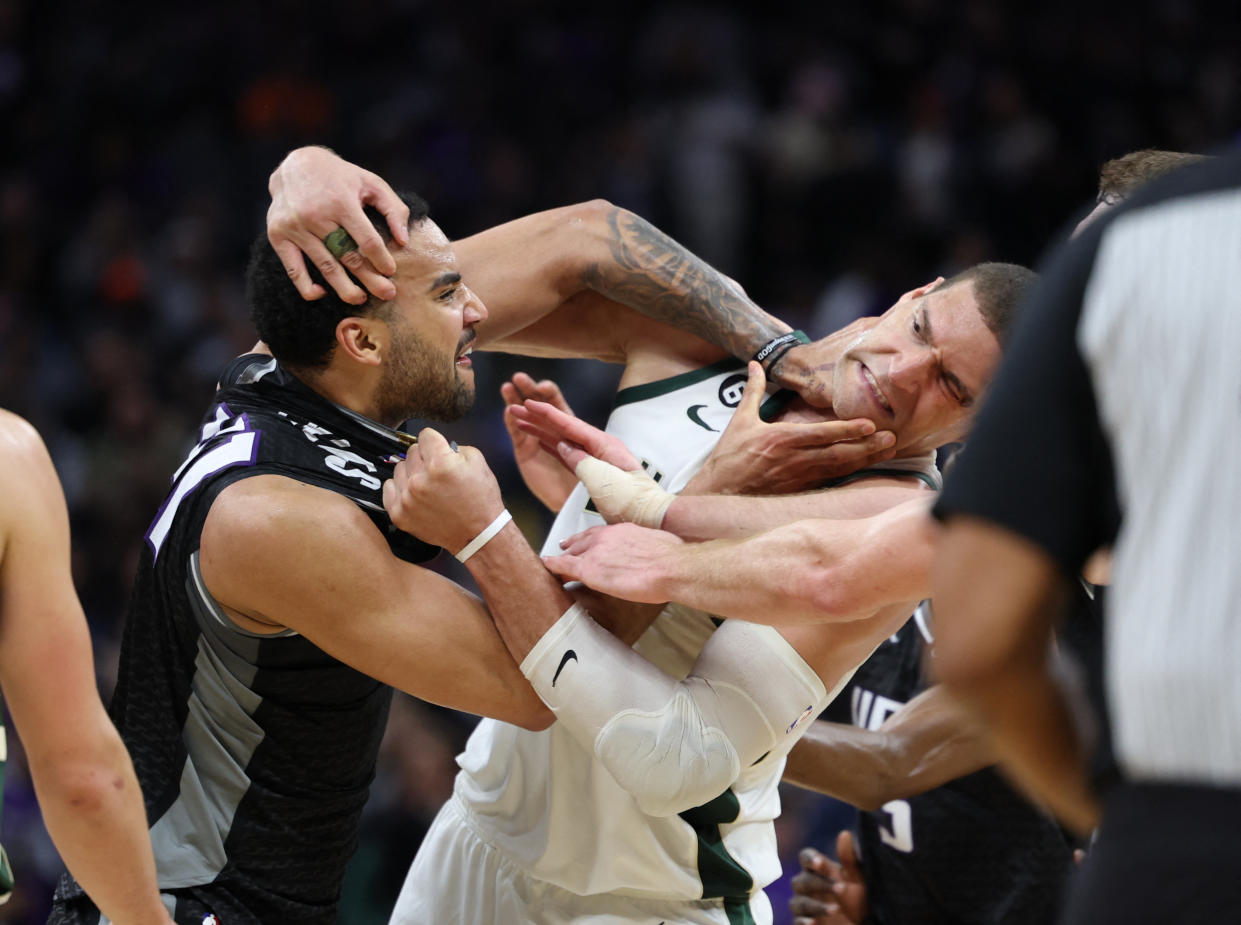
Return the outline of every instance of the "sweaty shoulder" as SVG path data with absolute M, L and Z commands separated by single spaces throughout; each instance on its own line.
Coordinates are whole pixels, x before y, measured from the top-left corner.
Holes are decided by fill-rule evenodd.
M 223 489 L 213 503 L 203 525 L 199 553 L 203 577 L 215 600 L 238 614 L 270 624 L 277 623 L 264 615 L 279 586 L 287 582 L 311 586 L 323 578 L 328 566 L 346 565 L 349 557 L 387 552 L 386 543 L 372 522 L 356 504 L 343 495 L 279 475 L 259 475 L 239 480 Z
M 42 461 L 47 455 L 42 439 L 30 423 L 18 415 L 5 409 L 0 409 L 0 460 L 5 465 L 0 472 L 0 477 L 7 478 L 8 467 L 12 465 L 23 466 Z
M 23 418 L 5 409 L 0 409 L 0 514 L 6 534 L 11 523 L 33 515 L 34 510 L 44 505 L 51 492 L 59 494 L 59 484 L 47 449 L 37 430 Z

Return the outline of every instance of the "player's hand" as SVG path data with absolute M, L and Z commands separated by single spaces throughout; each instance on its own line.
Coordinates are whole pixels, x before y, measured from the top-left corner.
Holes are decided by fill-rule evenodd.
M 404 460 L 397 464 L 392 478 L 383 485 L 384 506 L 395 525 L 425 542 L 444 547 L 454 554 L 464 547 L 499 515 L 504 507 L 499 487 L 481 452 L 473 447 L 463 446 L 455 450 L 443 436 L 431 428 L 425 428 L 418 435 L 418 442 L 410 447 Z
M 513 446 L 514 459 L 528 489 L 546 506 L 554 512 L 558 512 L 577 483 L 576 476 L 560 462 L 559 457 L 553 455 L 544 448 L 538 437 L 521 429 L 518 425 L 516 415 L 509 410 L 527 400 L 541 401 L 569 416 L 574 416 L 559 386 L 548 378 L 538 382 L 524 372 L 517 372 L 509 381 L 501 385 L 501 395 L 505 403 L 504 422 Z
M 505 414 L 512 414 L 519 429 L 539 440 L 544 447 L 557 456 L 568 470 L 574 471 L 582 458 L 588 455 L 609 463 L 624 471 L 641 469 L 641 463 L 628 449 L 621 440 L 546 402 L 529 399 L 521 405 L 511 405 Z
M 664 603 L 668 598 L 660 592 L 657 584 L 659 568 L 685 545 L 681 539 L 672 534 L 631 524 L 619 524 L 611 526 L 594 527 L 561 541 L 562 554 L 543 558 L 548 570 L 565 580 L 576 580 L 597 591 L 625 600 L 643 603 Z
M 368 294 L 350 280 L 345 267 L 376 297 L 388 301 L 396 296 L 395 286 L 389 278 L 397 270 L 392 254 L 363 211 L 364 204 L 373 206 L 386 217 L 393 236 L 401 247 L 408 243 L 408 208 L 381 177 L 348 162 L 324 147 L 304 147 L 292 151 L 270 176 L 269 185 L 272 201 L 267 214 L 267 236 L 302 298 L 313 300 L 323 297 L 325 289 L 311 280 L 304 259 L 309 258 L 343 301 L 353 304 L 364 304 Z M 341 227 L 356 241 L 359 248 L 337 259 L 327 248 L 322 238 Z
M 794 925 L 859 925 L 867 916 L 866 890 L 856 858 L 851 831 L 845 830 L 838 834 L 837 843 L 838 863 L 812 847 L 803 848 L 799 855 L 802 871 L 792 879 L 794 896 L 790 901 L 790 910 L 795 916 Z
M 895 436 L 887 431 L 876 432 L 873 423 L 866 419 L 844 421 L 764 422 L 758 414 L 765 395 L 766 382 L 761 365 L 752 361 L 748 368 L 748 380 L 741 402 L 716 446 L 686 491 L 693 493 L 776 494 L 818 487 L 826 480 L 846 475 L 889 458 L 894 454 Z
M 879 317 L 864 317 L 856 320 L 840 330 L 810 344 L 798 345 L 787 351 L 776 363 L 771 373 L 771 381 L 799 393 L 805 401 L 815 407 L 830 408 L 832 371 L 843 350 L 879 321 Z
M 659 527 L 674 496 L 660 488 L 642 467 L 639 461 L 619 439 L 543 402 L 527 401 L 521 406 L 512 405 L 508 412 L 513 415 L 520 429 L 537 437 L 545 448 L 553 448 L 560 460 L 587 488 L 599 512 L 608 523 L 629 522 L 650 527 Z

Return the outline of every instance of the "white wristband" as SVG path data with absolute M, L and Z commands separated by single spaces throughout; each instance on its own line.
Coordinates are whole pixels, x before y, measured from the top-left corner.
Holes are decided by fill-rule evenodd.
M 500 531 L 512 518 L 512 514 L 505 508 L 495 519 L 472 540 L 455 555 L 459 562 L 464 563 Z

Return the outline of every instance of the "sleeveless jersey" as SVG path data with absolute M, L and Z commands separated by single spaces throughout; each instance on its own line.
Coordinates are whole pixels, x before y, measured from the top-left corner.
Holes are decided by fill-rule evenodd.
M 460 758 L 455 793 L 469 811 L 476 832 L 537 879 L 580 895 L 609 893 L 675 901 L 717 898 L 742 899 L 781 875 L 772 820 L 779 814 L 778 784 L 792 739 L 743 771 L 732 787 L 710 803 L 671 817 L 646 816 L 590 751 L 582 747 L 558 724 L 537 733 L 485 718 L 479 723 Z M 698 470 L 738 405 L 746 380 L 744 364 L 728 359 L 703 369 L 620 391 L 605 430 L 623 440 L 658 482 L 676 491 Z M 705 613 L 670 604 L 636 643 L 634 649 L 673 678 L 684 679 L 719 621 Z M 559 540 L 604 521 L 593 509 L 584 486 L 579 484 L 568 498 L 543 547 L 544 554 L 557 554 Z M 786 393 L 778 393 L 763 404 L 764 417 L 775 412 Z M 415 863 L 434 863 L 434 859 L 420 857 Z
M 984 769 L 908 799 L 889 801 L 878 810 L 858 813 L 860 863 L 867 887 L 870 925 L 994 923 L 1044 925 L 1057 919 L 1062 893 L 1072 868 L 1072 844 L 1054 820 L 1012 789 L 994 769 Z M 898 633 L 879 646 L 868 661 L 857 670 L 850 685 L 826 712 L 825 717 L 874 730 L 903 704 L 927 687 L 922 668 L 923 652 L 933 639 L 928 608 L 924 603 Z
M 391 698 L 391 689 L 337 660 L 292 630 L 261 636 L 236 626 L 207 592 L 197 562 L 202 527 L 214 499 L 228 485 L 253 475 L 277 474 L 345 495 L 363 508 L 387 538 L 393 553 L 408 561 L 423 561 L 439 550 L 396 530 L 383 510 L 381 484 L 405 446 L 395 431 L 334 405 L 288 374 L 271 357 L 247 356 L 232 362 L 221 378 L 222 387 L 204 420 L 200 441 L 173 478 L 171 491 L 150 527 L 128 610 L 112 715 L 130 753 L 144 793 L 161 890 L 186 889 L 232 925 L 263 922 L 334 923 L 344 868 L 355 847 L 358 819 L 368 792 Z M 58 899 L 81 897 L 81 888 L 66 875 L 57 891 Z

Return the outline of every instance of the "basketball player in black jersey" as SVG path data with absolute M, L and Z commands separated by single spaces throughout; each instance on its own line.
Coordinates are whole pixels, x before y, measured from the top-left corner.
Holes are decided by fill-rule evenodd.
M 1053 819 L 1012 788 L 991 765 L 997 760 L 993 748 L 964 712 L 938 687 L 929 687 L 922 663 L 934 637 L 929 607 L 924 605 L 894 637 L 880 646 L 828 710 L 790 757 L 784 779 L 859 806 L 856 841 L 842 832 L 844 869 L 812 849 L 805 849 L 791 905 L 800 922 L 935 923 L 1047 923 L 1055 920 L 1072 866 L 1073 842 Z M 1062 648 L 1086 677 L 1096 677 L 1102 661 L 1101 590 L 1082 585 L 1062 628 Z M 1103 733 L 1098 769 L 1105 774 L 1109 750 Z M 854 884 L 848 898 L 833 890 L 833 883 Z M 1102 708 L 1099 690 L 1091 692 L 1092 707 Z
M 490 606 L 418 564 L 438 551 L 392 527 L 383 488 L 406 452 L 448 466 L 471 460 L 478 451 L 452 448 L 432 430 L 419 443 L 393 429 L 411 416 L 447 419 L 463 414 L 473 400 L 472 342 L 488 311 L 462 278 L 455 251 L 419 202 L 411 199 L 395 228 L 374 214 L 374 231 L 390 250 L 392 298 L 352 305 L 332 296 L 304 303 L 266 241 L 256 242 L 249 277 L 253 318 L 271 352 L 242 357 L 226 370 L 194 447 L 152 523 L 129 608 L 113 715 L 132 753 L 145 796 L 161 889 L 180 923 L 333 922 L 345 863 L 351 854 L 393 686 L 440 704 L 537 729 L 552 721 L 499 640 L 490 616 L 508 607 L 562 614 L 571 601 L 512 524 L 502 525 L 476 557 L 503 561 L 494 583 L 479 582 Z M 668 293 L 685 280 L 660 280 L 582 234 L 570 208 L 520 220 L 462 243 L 470 264 L 507 309 L 490 330 L 495 341 L 591 287 L 624 286 L 637 275 L 645 287 Z M 96 922 L 100 915 L 72 878 L 59 886 L 52 922 Z M 710 323 L 724 330 L 739 312 L 778 325 L 748 300 L 733 298 Z M 443 543 L 461 551 L 475 536 L 453 534 L 471 520 L 457 509 L 444 516 Z M 693 282 L 715 292 L 736 287 L 699 261 L 691 266 Z M 846 470 L 873 459 L 877 446 L 866 439 L 843 452 Z M 866 433 L 853 422 L 829 422 L 844 438 Z M 518 255 L 489 275 L 482 269 L 506 251 Z M 599 278 L 612 265 L 619 275 Z

